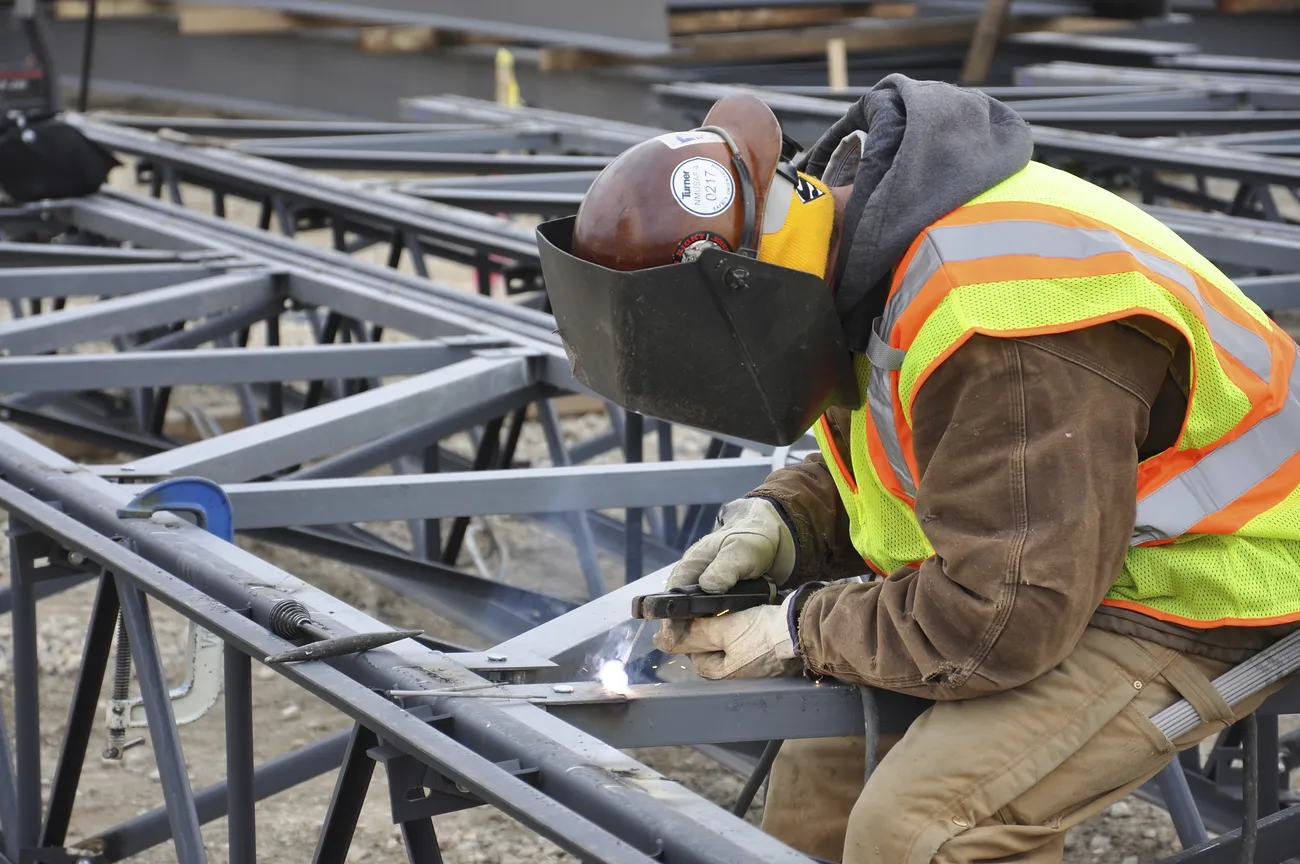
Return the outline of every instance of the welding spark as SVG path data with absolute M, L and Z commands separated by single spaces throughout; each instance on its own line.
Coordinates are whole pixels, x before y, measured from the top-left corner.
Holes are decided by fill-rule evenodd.
M 617 660 L 610 660 L 603 663 L 598 673 L 598 681 L 608 690 L 615 693 L 624 694 L 630 693 L 629 684 L 629 678 L 624 663 Z

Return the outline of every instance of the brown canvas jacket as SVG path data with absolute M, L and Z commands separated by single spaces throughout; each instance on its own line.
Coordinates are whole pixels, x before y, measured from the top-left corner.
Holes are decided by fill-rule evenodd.
M 1122 568 L 1135 516 L 1137 463 L 1174 444 L 1185 415 L 1188 351 L 1180 335 L 1160 322 L 1143 318 L 1021 340 L 974 335 L 934 372 L 918 392 L 913 407 L 913 443 L 920 477 L 915 511 L 936 554 L 916 568 L 902 567 L 885 580 L 834 585 L 812 592 L 799 618 L 799 647 L 811 672 L 936 699 L 966 698 L 1014 688 L 1055 666 L 1071 651 L 1088 625 L 1126 634 L 1189 652 L 1237 663 L 1296 626 L 1197 630 L 1098 605 Z M 776 471 L 753 494 L 771 499 L 781 508 L 795 535 L 799 556 L 791 583 L 839 579 L 868 572 L 850 541 L 847 514 L 820 453 L 799 465 Z M 847 461 L 849 412 L 837 408 L 828 416 L 838 448 Z

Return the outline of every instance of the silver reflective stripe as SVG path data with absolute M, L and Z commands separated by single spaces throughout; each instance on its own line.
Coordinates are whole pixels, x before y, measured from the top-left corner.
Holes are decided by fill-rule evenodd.
M 906 354 L 904 350 L 891 346 L 881 338 L 877 330 L 873 329 L 869 341 L 867 352 L 867 357 L 873 367 L 879 367 L 891 371 L 901 370 Z M 875 324 L 879 326 L 879 318 Z
M 1227 507 L 1255 486 L 1269 477 L 1300 450 L 1300 358 L 1298 356 L 1289 379 L 1286 400 L 1282 409 L 1257 423 L 1235 440 L 1221 446 L 1138 502 L 1132 545 L 1180 536 L 1201 520 Z
M 901 368 L 904 352 L 888 345 L 880 336 L 882 321 L 877 318 L 869 345 L 868 358 L 871 362 L 868 386 L 868 403 L 873 422 L 879 434 L 886 456 L 901 490 L 910 497 L 915 497 L 916 491 L 895 429 L 892 396 L 893 389 L 890 372 Z
M 935 229 L 932 229 L 922 241 L 901 282 L 899 289 L 888 301 L 877 326 L 878 331 L 886 342 L 906 308 L 915 298 L 924 286 L 943 264 L 943 260 L 933 240 Z
M 903 313 L 943 264 L 1012 255 L 1021 255 L 1080 260 L 1115 252 L 1129 253 L 1145 267 L 1181 285 L 1198 305 L 1214 343 L 1266 382 L 1270 378 L 1272 357 L 1267 342 L 1256 333 L 1231 321 L 1206 303 L 1191 272 L 1174 262 L 1135 248 L 1113 231 L 1062 226 L 1035 220 L 1005 220 L 983 224 L 947 226 L 929 229 L 877 324 L 870 348 L 884 361 L 899 359 L 873 344 L 878 341 L 895 351 L 888 341 Z M 1139 504 L 1133 543 L 1178 535 L 1201 519 L 1224 507 L 1270 474 L 1296 450 L 1287 440 L 1300 438 L 1300 406 L 1294 394 L 1300 391 L 1297 373 L 1293 373 L 1287 403 L 1282 411 L 1260 423 L 1236 441 L 1224 446 Z M 892 386 L 887 368 L 878 368 L 871 354 L 872 365 L 867 394 L 872 417 L 900 486 L 912 497 L 915 493 L 893 422 Z
M 1081 229 L 1032 220 L 1006 220 L 990 223 L 932 228 L 910 264 L 898 291 L 887 303 L 880 332 L 886 340 L 906 308 L 943 263 L 967 261 L 1009 255 L 1032 255 L 1080 260 L 1107 253 L 1124 252 L 1131 254 L 1146 267 L 1180 284 L 1196 299 L 1213 340 L 1243 365 L 1265 381 L 1270 377 L 1271 357 L 1267 342 L 1257 334 L 1233 322 L 1209 306 L 1201 295 L 1193 275 L 1179 264 L 1134 248 L 1116 233 L 1103 229 Z

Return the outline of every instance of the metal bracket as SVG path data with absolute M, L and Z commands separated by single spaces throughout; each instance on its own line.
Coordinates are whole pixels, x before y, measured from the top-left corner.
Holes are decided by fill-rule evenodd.
M 398 824 L 480 806 L 485 802 L 466 789 L 393 746 L 385 743 L 381 737 L 379 745 L 368 750 L 367 755 L 384 766 L 389 780 L 390 801 L 393 823 Z M 447 714 L 435 714 L 432 706 L 422 705 L 408 709 L 415 717 L 448 735 L 455 718 Z M 535 784 L 539 771 L 535 768 L 524 768 L 518 760 L 510 759 L 496 764 L 513 775 Z

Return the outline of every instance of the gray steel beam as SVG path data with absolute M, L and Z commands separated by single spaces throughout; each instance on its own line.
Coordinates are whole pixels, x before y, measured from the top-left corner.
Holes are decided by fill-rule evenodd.
M 488 213 L 537 214 L 569 215 L 576 213 L 585 196 L 584 192 L 529 192 L 486 190 L 477 190 L 470 188 L 448 188 L 429 186 L 401 187 L 404 193 L 434 201 Z
M 483 578 L 400 551 L 378 549 L 334 532 L 318 528 L 295 529 L 257 529 L 245 532 L 248 536 L 277 545 L 329 558 L 357 569 L 373 581 L 462 627 L 488 642 L 511 638 L 572 609 L 575 604 L 560 598 Z
M 514 392 L 522 393 L 536 381 L 529 359 L 521 355 L 490 358 L 475 358 L 342 399 L 129 463 L 141 475 L 198 475 L 222 483 L 243 481 L 371 440 L 384 432 L 444 414 L 463 411 L 481 402 Z
M 218 182 L 220 188 L 250 192 L 256 199 L 271 194 L 283 195 L 287 202 L 319 204 L 361 225 L 377 223 L 390 232 L 394 228 L 406 229 L 414 236 L 454 244 L 482 253 L 491 253 L 529 262 L 538 260 L 533 233 L 499 219 L 394 194 L 360 188 L 356 184 L 249 155 L 211 147 L 193 147 L 165 141 L 145 133 L 86 120 L 84 130 L 88 136 L 113 149 L 172 165 L 181 179 Z
M 494 646 L 493 651 L 508 656 L 514 652 L 543 657 L 560 665 L 562 676 L 569 678 L 578 677 L 581 669 L 608 639 L 611 631 L 631 621 L 631 601 L 634 596 L 662 591 L 670 570 L 665 567 L 591 600 L 574 610 L 537 626 L 527 632 Z M 637 656 L 639 645 L 633 645 L 631 656 Z
M 221 271 L 219 267 L 212 265 L 176 263 L 98 265 L 0 268 L 0 298 L 11 299 L 86 296 L 111 297 L 162 288 L 218 275 Z
M 0 243 L 0 263 L 5 269 L 13 267 L 38 267 L 66 265 L 86 266 L 93 265 L 107 266 L 161 262 L 176 262 L 180 256 L 172 252 L 137 249 L 124 249 L 51 243 L 47 244 L 4 241 Z
M 605 509 L 710 503 L 743 494 L 761 483 L 771 471 L 770 459 L 720 459 L 708 460 L 502 470 L 238 484 L 225 487 L 235 508 L 236 524 L 240 529 L 489 515 L 523 515 Z
M 1286 309 L 1300 306 L 1300 272 L 1259 277 L 1244 277 L 1234 280 L 1243 293 L 1262 308 L 1270 310 Z
M 649 862 L 628 847 L 657 851 L 663 864 L 728 861 L 801 863 L 805 857 L 596 739 L 523 701 L 429 697 L 433 711 L 451 716 L 444 733 L 390 702 L 375 690 L 415 690 L 486 683 L 481 678 L 408 639 L 385 647 L 323 663 L 285 664 L 275 670 L 377 732 L 379 736 L 570 851 L 592 860 Z M 73 463 L 0 426 L 0 458 L 8 480 L 33 491 L 30 495 L 7 483 L 0 486 L 0 504 L 32 527 L 57 537 L 72 550 L 132 581 L 245 653 L 263 657 L 291 646 L 265 630 L 270 601 L 277 596 L 293 596 L 333 633 L 385 631 L 385 625 L 180 519 L 120 520 L 115 513 L 133 493 L 82 472 L 66 471 Z M 494 763 L 514 759 L 537 772 L 536 787 L 514 777 Z M 63 513 L 37 500 L 60 501 Z M 253 620 L 240 613 L 252 604 Z M 183 582 L 163 567 L 184 574 Z M 752 727 L 761 738 L 761 720 Z
M 526 150 L 552 150 L 558 142 L 557 130 L 536 124 L 483 125 L 451 131 L 421 131 L 422 124 L 410 124 L 413 128 L 407 131 L 397 128 L 385 133 L 340 132 L 332 134 L 289 136 L 269 139 L 233 140 L 229 146 L 235 150 L 261 155 L 262 149 L 307 149 L 425 153 L 476 153 L 483 154 L 505 149 Z M 107 116 L 103 120 L 118 125 L 113 117 Z M 360 129 L 376 124 L 356 124 Z M 386 124 L 397 127 L 401 124 Z
M 1220 265 L 1244 269 L 1249 272 L 1263 270 L 1278 274 L 1300 273 L 1300 226 L 1257 219 L 1227 216 L 1220 213 L 1202 213 L 1173 207 L 1144 205 L 1143 209 L 1172 229 L 1205 256 Z
M 863 734 L 864 707 L 857 687 L 827 680 L 810 690 L 805 681 L 793 677 L 776 679 L 664 682 L 632 685 L 626 695 L 610 693 L 597 683 L 573 683 L 573 693 L 557 694 L 550 684 L 509 685 L 477 692 L 490 698 L 515 697 L 532 702 L 552 715 L 610 745 L 621 748 L 730 743 L 759 740 L 816 738 Z M 880 733 L 901 734 L 932 703 L 882 690 L 876 695 L 884 722 Z M 613 654 L 594 654 L 588 665 L 593 670 Z M 758 715 L 763 717 L 760 733 L 753 720 Z
M 422 373 L 469 358 L 477 350 L 494 345 L 491 339 L 475 337 L 434 342 L 354 343 L 323 346 L 131 352 L 115 354 L 83 354 L 0 358 L 0 392 L 21 390 L 29 392 L 76 391 L 122 387 L 154 387 L 230 383 L 277 382 L 339 378 L 365 378 Z
M 601 169 L 611 161 L 610 157 L 592 156 L 463 153 L 457 152 L 413 152 L 402 150 L 379 150 L 280 146 L 277 142 L 242 148 L 249 154 L 295 166 L 321 170 L 377 171 L 490 174 L 513 173 L 530 173 L 534 171 L 588 171 Z
M 238 139 L 371 135 L 417 132 L 434 133 L 483 129 L 483 124 L 428 124 L 400 122 L 278 120 L 234 119 L 195 117 L 178 117 L 163 115 L 98 114 L 92 111 L 89 116 L 121 126 L 154 132 L 165 129 L 189 135 Z
M 430 179 L 426 178 L 404 181 L 395 187 L 408 194 L 420 195 L 434 193 L 440 190 L 482 190 L 486 192 L 551 193 L 585 193 L 600 172 L 542 172 L 494 177 L 483 177 L 469 178 L 462 176 Z
M 227 274 L 124 296 L 89 305 L 71 307 L 55 312 L 0 323 L 0 348 L 12 355 L 41 353 L 92 340 L 104 340 L 157 326 L 220 312 L 236 307 L 269 299 L 276 290 L 270 273 L 264 270 Z

